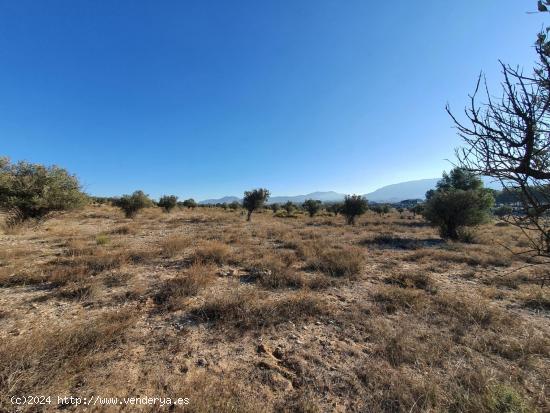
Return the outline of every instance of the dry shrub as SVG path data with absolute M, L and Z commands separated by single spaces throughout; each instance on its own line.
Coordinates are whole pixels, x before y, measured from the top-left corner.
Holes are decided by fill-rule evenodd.
M 529 309 L 540 311 L 550 311 L 550 294 L 547 288 L 543 288 L 539 286 L 532 286 L 523 290 L 519 298 L 522 306 Z
M 210 295 L 200 307 L 192 311 L 192 315 L 202 322 L 209 322 L 218 326 L 245 330 L 270 326 L 286 322 L 306 319 L 327 314 L 329 306 L 318 296 L 302 292 L 290 294 L 278 299 L 270 298 L 268 294 L 261 293 L 251 288 L 242 288 L 226 294 L 220 294 Z
M 88 242 L 82 239 L 71 239 L 66 242 L 65 251 L 65 255 L 69 257 L 78 257 L 93 254 L 96 249 L 95 246 L 90 245 Z
M 161 241 L 161 247 L 163 255 L 167 257 L 173 257 L 183 253 L 187 249 L 192 245 L 192 240 L 188 237 L 180 235 L 171 235 Z
M 164 281 L 156 292 L 153 297 L 155 304 L 159 305 L 168 310 L 174 311 L 182 308 L 183 300 L 185 297 L 194 296 L 203 288 L 212 282 L 214 269 L 210 265 L 195 264 L 186 270 L 184 274 L 179 275 L 175 278 Z
M 424 290 L 428 292 L 435 293 L 437 289 L 431 277 L 423 272 L 417 271 L 408 271 L 406 272 L 400 272 L 396 274 L 393 274 L 385 278 L 384 281 L 388 284 L 396 285 L 402 288 L 415 288 Z
M 9 287 L 31 285 L 38 285 L 47 282 L 49 278 L 47 274 L 42 271 L 38 270 L 36 272 L 20 271 L 19 272 L 12 269 L 12 268 L 5 267 L 0 269 L 0 287 Z
M 176 395 L 189 398 L 189 405 L 184 407 L 184 412 L 195 413 L 266 413 L 271 411 L 266 401 L 258 387 L 249 382 L 242 384 L 242 371 L 237 378 L 229 373 L 217 374 L 207 370 L 203 371 L 197 370 L 187 373 L 183 379 L 178 376 L 174 378 L 166 375 L 166 373 L 157 367 L 151 367 L 147 375 L 150 381 L 146 394 L 163 395 L 171 396 Z M 165 410 L 172 410 L 165 406 Z
M 480 298 L 457 294 L 444 293 L 433 296 L 433 301 L 434 309 L 441 315 L 448 317 L 456 324 L 465 328 L 475 325 L 485 328 L 511 328 L 517 325 L 517 320 L 507 313 L 492 305 L 490 301 Z
M 511 261 L 510 257 L 502 252 L 491 251 L 490 253 L 485 253 L 472 249 L 468 249 L 464 251 L 458 251 L 452 250 L 453 246 L 446 249 L 421 249 L 414 252 L 403 258 L 407 261 L 414 262 L 427 262 L 431 261 L 447 263 L 458 263 L 467 264 L 473 266 L 478 266 L 487 267 L 491 266 L 502 267 L 507 267 L 511 265 Z
M 297 271 L 297 270 L 291 267 L 291 260 L 285 261 L 286 255 L 278 255 L 274 256 L 267 256 L 262 260 L 256 262 L 249 267 L 249 279 L 255 281 L 266 288 L 271 288 L 275 289 L 280 288 L 303 288 L 307 283 L 305 276 Z
M 43 282 L 48 282 L 53 286 L 61 286 L 73 282 L 79 282 L 84 281 L 103 272 L 116 269 L 128 262 L 129 256 L 127 252 L 123 251 L 112 251 L 96 248 L 91 255 L 79 255 L 69 258 L 59 258 L 43 266 L 42 270 L 34 274 L 34 278 Z
M 483 280 L 484 284 L 500 287 L 504 287 L 512 289 L 517 289 L 520 285 L 528 283 L 532 281 L 530 277 L 526 274 L 516 273 L 511 274 L 497 275 Z
M 61 299 L 79 301 L 87 301 L 93 299 L 99 295 L 99 288 L 97 284 L 93 283 L 83 285 L 77 283 L 73 283 L 69 285 L 66 285 L 57 291 L 56 296 Z
M 376 290 L 374 294 L 374 300 L 384 312 L 392 314 L 399 310 L 412 311 L 419 311 L 424 309 L 428 304 L 425 292 L 417 290 L 389 286 L 387 287 L 381 287 Z
M 212 264 L 218 264 L 220 265 L 226 263 L 230 258 L 232 252 L 230 247 L 224 243 L 217 241 L 207 241 L 202 245 L 197 248 L 194 254 L 194 261 L 205 264 L 211 263 Z
M 392 234 L 380 234 L 372 238 L 368 238 L 362 241 L 361 244 L 368 245 L 375 245 L 384 248 L 400 249 L 409 250 L 415 250 L 420 248 L 421 244 L 419 240 L 411 238 L 407 238 L 396 236 Z
M 137 233 L 137 229 L 135 225 L 128 224 L 124 224 L 116 227 L 110 231 L 110 234 L 115 235 L 134 235 Z
M 338 277 L 344 277 L 355 280 L 363 268 L 364 262 L 363 254 L 361 250 L 354 248 L 347 248 L 345 249 L 331 249 L 318 251 L 312 259 L 311 257 L 308 263 L 308 268 L 322 272 L 329 276 Z
M 124 339 L 124 333 L 133 323 L 134 317 L 130 311 L 115 311 L 105 313 L 95 318 L 73 321 L 65 327 L 53 326 L 37 329 L 27 334 L 0 341 L 0 410 L 8 411 L 14 409 L 8 399 L 11 394 L 42 394 L 70 392 L 79 374 L 89 373 L 98 368 L 96 356 L 104 356 L 104 352 L 120 344 Z

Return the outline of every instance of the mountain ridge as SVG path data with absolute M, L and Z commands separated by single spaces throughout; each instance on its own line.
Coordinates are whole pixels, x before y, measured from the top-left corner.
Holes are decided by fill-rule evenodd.
M 373 191 L 363 195 L 369 202 L 386 203 L 395 203 L 409 199 L 424 199 L 427 191 L 434 188 L 441 178 L 429 178 L 425 179 L 406 181 L 388 185 L 379 188 Z M 305 195 L 285 196 L 274 196 L 269 198 L 268 204 L 279 203 L 284 203 L 290 201 L 294 203 L 302 203 L 307 199 L 314 199 L 326 202 L 338 202 L 344 200 L 345 194 L 332 191 L 316 191 Z M 222 203 L 228 203 L 236 201 L 241 202 L 243 199 L 235 196 L 227 196 L 217 199 L 209 199 L 198 202 L 203 205 Z M 494 189 L 500 189 L 500 185 L 492 182 L 490 178 L 483 177 L 485 186 Z

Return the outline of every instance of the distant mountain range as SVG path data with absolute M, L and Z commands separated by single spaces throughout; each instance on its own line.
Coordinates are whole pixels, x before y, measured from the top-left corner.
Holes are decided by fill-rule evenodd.
M 394 203 L 409 199 L 424 199 L 426 192 L 435 187 L 440 178 L 434 178 L 430 179 L 426 179 L 403 182 L 385 186 L 374 191 L 363 195 L 368 201 L 382 203 Z M 279 203 L 285 203 L 289 201 L 296 203 L 302 203 L 308 199 L 313 199 L 325 202 L 336 202 L 344 200 L 345 194 L 339 193 L 332 191 L 326 192 L 315 192 L 303 195 L 291 196 L 278 196 L 270 197 L 268 204 Z M 235 196 L 228 196 L 218 199 L 210 199 L 198 202 L 202 204 L 230 203 L 236 201 L 241 202 L 242 199 Z M 489 178 L 483 178 L 485 186 L 495 189 L 500 189 L 500 184 L 492 182 Z

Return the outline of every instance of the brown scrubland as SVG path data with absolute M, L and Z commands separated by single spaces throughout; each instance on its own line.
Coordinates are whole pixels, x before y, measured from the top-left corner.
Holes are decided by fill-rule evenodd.
M 40 224 L 7 229 L 0 235 L 0 411 L 52 411 L 61 406 L 12 406 L 11 395 L 59 395 L 115 397 L 188 397 L 187 407 L 174 406 L 170 411 L 218 412 L 550 412 L 550 294 L 535 281 L 544 270 L 534 258 L 517 253 L 527 245 L 518 229 L 496 220 L 477 229 L 471 243 L 445 242 L 421 218 L 395 212 L 381 216 L 369 211 L 350 227 L 341 216 L 296 214 L 293 218 L 278 217 L 266 210 L 255 213 L 250 223 L 241 212 L 207 207 L 163 213 L 159 208 L 147 208 L 130 220 L 114 207 L 98 205 L 59 215 Z M 95 407 L 85 411 L 160 411 L 159 406 Z M 84 408 L 68 405 L 65 410 L 76 411 Z

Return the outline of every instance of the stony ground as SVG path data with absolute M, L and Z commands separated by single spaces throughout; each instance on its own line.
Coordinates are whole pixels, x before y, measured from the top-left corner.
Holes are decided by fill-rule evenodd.
M 7 230 L 0 237 L 0 411 L 51 411 L 63 408 L 72 411 L 313 412 L 509 412 L 550 411 L 550 296 L 548 287 L 542 288 L 535 281 L 546 269 L 531 257 L 516 254 L 528 244 L 514 228 L 497 221 L 478 229 L 471 243 L 445 243 L 419 218 L 395 212 L 381 217 L 369 212 L 354 226 L 345 226 L 343 217 L 317 216 L 276 217 L 270 212 L 256 213 L 248 223 L 241 212 L 212 209 L 180 210 L 167 214 L 157 209 L 146 209 L 134 219 L 125 219 L 119 211 L 109 206 L 91 206 L 82 211 L 61 215 L 35 226 Z M 9 402 L 12 395 L 190 398 L 186 408 L 153 406 L 79 407 L 72 405 L 14 406 Z

